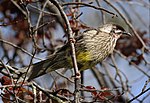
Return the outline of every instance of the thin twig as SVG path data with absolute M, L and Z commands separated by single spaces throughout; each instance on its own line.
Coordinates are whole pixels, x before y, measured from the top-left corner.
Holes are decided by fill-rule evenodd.
M 148 73 L 146 72 L 141 68 L 135 64 L 136 63 L 129 61 L 131 60 L 127 60 L 129 59 L 119 51 L 115 50 L 114 50 L 118 55 L 119 53 L 119 57 L 120 56 L 124 59 L 128 61 L 130 64 L 131 62 L 131 65 L 135 67 L 141 72 L 149 78 L 150 78 L 150 75 L 146 74 Z M 149 71 L 149 70 L 148 69 L 148 71 Z
M 42 10 L 37 7 L 30 4 L 27 5 L 32 8 L 37 10 L 38 11 L 42 12 L 42 13 L 55 16 L 59 15 L 51 12 L 50 12 Z
M 55 71 L 57 74 L 64 78 L 68 80 L 69 82 L 74 83 L 74 81 L 73 81 L 69 78 L 65 76 L 61 73 L 57 71 Z
M 27 14 L 17 3 L 13 0 L 10 1 L 22 12 L 26 17 L 27 15 Z
M 132 31 L 142 44 L 144 48 L 150 51 L 149 49 L 144 42 L 137 32 L 129 21 L 120 11 L 121 10 L 119 10 L 113 5 L 111 5 L 113 4 L 109 2 L 111 1 L 105 0 L 104 0 L 107 4 L 111 6 L 121 17 L 130 28 Z
M 102 23 L 105 24 L 106 23 L 106 19 L 105 12 L 103 11 L 101 11 L 102 19 Z M 100 2 L 99 0 L 95 0 L 98 6 L 101 7 Z
M 115 16 L 116 18 L 117 14 L 114 13 L 101 7 L 97 7 L 92 5 L 81 2 L 69 2 L 67 3 L 63 3 L 62 6 L 73 5 L 83 5 L 87 7 L 90 7 L 95 9 L 104 11 Z
M 143 92 L 146 88 L 148 84 L 149 82 L 150 84 L 150 77 L 145 83 L 144 88 L 143 86 L 142 90 Z
M 150 88 L 147 89 L 143 91 L 133 98 L 126 103 L 130 103 L 142 95 L 150 90 Z
M 116 70 L 116 74 L 115 78 L 116 80 L 117 76 L 119 77 L 122 87 L 123 91 L 126 90 L 126 86 L 124 85 L 122 77 L 120 73 L 119 74 L 119 69 L 117 65 L 113 55 L 111 53 L 111 59 L 115 69 Z
M 43 12 L 49 0 L 46 0 L 44 4 L 42 9 L 41 10 L 40 14 L 39 14 L 38 18 L 35 29 L 36 29 L 35 34 L 36 37 L 37 35 L 37 29 L 39 26 L 41 19 L 43 15 Z
M 14 80 L 12 74 L 11 74 L 9 69 L 5 66 L 1 60 L 0 61 L 5 68 L 10 77 L 12 85 L 16 85 L 14 82 Z M 19 102 L 17 98 L 17 94 L 16 96 L 17 92 L 16 94 L 15 89 L 13 89 L 13 95 L 15 99 L 16 103 L 20 103 Z
M 33 57 L 33 55 L 31 53 L 24 49 L 8 41 L 1 39 L 0 38 L 0 42 L 10 45 L 20 50 L 30 56 Z M 42 60 L 44 60 L 38 57 L 34 57 L 34 59 Z
M 60 97 L 53 94 L 48 90 L 45 89 L 38 85 L 37 83 L 33 82 L 32 82 L 35 87 L 41 91 L 50 98 L 52 98 L 52 99 L 57 101 L 59 103 L 69 103 L 64 101 L 63 101 L 61 96 L 61 99 Z M 66 100 L 66 98 L 63 98 L 64 99 Z

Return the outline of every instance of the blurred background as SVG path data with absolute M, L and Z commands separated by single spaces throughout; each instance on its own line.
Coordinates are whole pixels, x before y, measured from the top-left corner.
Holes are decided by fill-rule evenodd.
M 133 35 L 132 37 L 123 37 L 118 40 L 114 53 L 102 62 L 98 64 L 94 67 L 89 69 L 82 72 L 82 82 L 85 87 L 89 87 L 94 88 L 98 90 L 102 90 L 104 88 L 113 90 L 107 94 L 110 96 L 115 96 L 115 98 L 109 100 L 112 102 L 121 103 L 125 103 L 130 101 L 130 99 L 132 103 L 149 103 L 150 99 L 150 31 L 150 0 L 79 0 L 78 2 L 75 0 L 57 0 L 63 8 L 67 16 L 74 34 L 75 36 L 90 28 L 95 28 L 102 25 L 106 23 L 113 23 L 121 25 L 123 27 Z M 30 63 L 35 63 L 42 60 L 46 59 L 48 55 L 52 54 L 60 47 L 64 45 L 67 41 L 66 26 L 57 8 L 53 3 L 48 0 L 1 0 L 0 3 L 0 60 L 5 64 L 7 64 L 13 67 L 20 68 L 25 66 L 29 66 Z M 64 88 L 73 93 L 74 84 L 68 80 L 73 80 L 73 70 L 64 68 L 45 75 L 34 80 L 42 87 L 54 91 Z M 87 92 L 83 91 L 82 96 L 84 97 L 84 101 L 94 101 L 96 96 L 94 96 L 91 92 Z M 4 99 L 7 93 L 5 92 L 3 87 L 1 87 L 1 98 L 1 102 L 6 102 L 6 99 Z M 1 74 L 1 86 L 5 84 L 6 80 L 3 80 L 4 74 Z M 98 98 L 99 102 L 105 101 L 105 98 Z M 12 95 L 9 94 L 8 98 L 13 100 Z M 109 12 L 101 10 L 101 8 L 108 10 Z M 101 95 L 103 96 L 107 98 L 106 95 Z M 34 100 L 32 97 L 30 101 Z M 148 90 L 145 92 L 143 91 Z

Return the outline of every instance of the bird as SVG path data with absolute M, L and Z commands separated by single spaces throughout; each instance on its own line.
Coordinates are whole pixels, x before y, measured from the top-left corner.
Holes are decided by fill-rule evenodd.
M 77 63 L 79 70 L 82 71 L 90 68 L 101 62 L 108 56 L 112 53 L 116 45 L 117 40 L 123 35 L 131 35 L 130 33 L 126 32 L 124 28 L 117 24 L 109 23 L 107 23 L 95 29 L 96 28 L 94 28 L 87 30 L 75 37 L 75 48 Z M 49 58 L 46 59 L 41 61 L 34 64 L 29 67 L 25 67 L 20 70 L 19 69 L 19 74 L 24 75 L 26 71 L 26 80 L 29 81 L 30 81 L 36 78 L 45 74 L 56 70 L 62 68 L 69 68 L 69 69 L 73 68 L 73 65 L 71 57 L 71 49 L 69 43 L 66 43 L 65 45 L 61 47 L 53 54 L 47 57 Z M 27 70 L 28 68 L 28 72 Z

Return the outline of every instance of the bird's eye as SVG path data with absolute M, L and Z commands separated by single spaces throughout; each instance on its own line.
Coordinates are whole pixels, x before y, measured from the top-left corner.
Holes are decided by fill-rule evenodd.
M 113 29 L 109 32 L 111 33 L 115 33 L 115 30 Z

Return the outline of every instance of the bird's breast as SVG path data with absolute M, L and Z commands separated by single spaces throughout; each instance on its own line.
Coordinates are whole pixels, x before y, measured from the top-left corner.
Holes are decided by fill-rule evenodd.
M 76 47 L 76 52 L 77 62 L 83 66 L 84 66 L 84 70 L 86 67 L 86 69 L 90 67 L 95 65 L 105 59 L 114 49 L 116 42 L 112 37 L 111 38 L 109 34 L 106 34 L 99 32 L 95 30 L 91 31 L 89 31 L 85 33 L 84 34 L 79 40 L 78 42 L 77 40 Z

